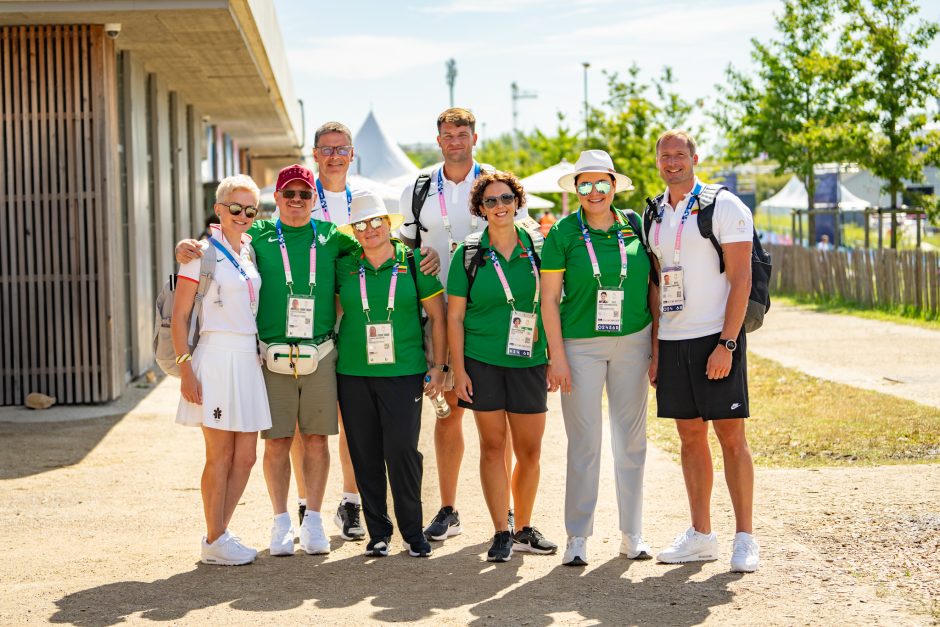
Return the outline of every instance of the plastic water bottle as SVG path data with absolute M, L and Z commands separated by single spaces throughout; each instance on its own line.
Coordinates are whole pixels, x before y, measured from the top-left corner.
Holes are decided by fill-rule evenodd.
M 431 401 L 434 406 L 437 418 L 440 419 L 444 419 L 451 415 L 451 408 L 442 396 L 431 397 Z

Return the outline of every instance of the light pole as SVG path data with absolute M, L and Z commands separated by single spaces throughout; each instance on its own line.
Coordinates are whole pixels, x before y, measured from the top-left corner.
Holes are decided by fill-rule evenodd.
M 584 85 L 584 112 L 585 134 L 585 147 L 587 147 L 590 135 L 589 122 L 588 84 L 588 70 L 590 66 L 590 62 L 582 62 L 584 73 L 583 71 Z
M 452 109 L 454 106 L 454 91 L 455 81 L 457 74 L 456 63 L 455 59 L 451 58 L 446 63 L 446 79 L 449 86 L 450 106 Z
M 537 97 L 536 92 L 521 91 L 517 84 L 514 80 L 511 84 L 512 106 L 513 132 L 512 137 L 514 152 L 518 151 L 518 111 L 517 102 L 521 99 L 533 99 Z M 516 165 L 519 164 L 517 159 Z

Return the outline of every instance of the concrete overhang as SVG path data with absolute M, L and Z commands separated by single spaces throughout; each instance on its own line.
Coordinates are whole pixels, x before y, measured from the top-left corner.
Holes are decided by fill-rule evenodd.
M 301 154 L 302 115 L 293 87 L 273 2 L 262 0 L 105 0 L 93 2 L 54 0 L 28 2 L 0 0 L 0 25 L 79 24 L 122 24 L 116 43 L 118 49 L 131 51 L 171 90 L 177 91 L 184 100 L 254 153 Z

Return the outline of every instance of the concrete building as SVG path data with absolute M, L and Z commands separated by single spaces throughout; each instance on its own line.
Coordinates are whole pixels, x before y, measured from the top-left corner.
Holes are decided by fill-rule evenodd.
M 295 95 L 272 2 L 257 0 L 132 0 L 20 2 L 0 0 L 0 405 L 20 404 L 31 391 L 54 395 L 60 403 L 100 403 L 117 398 L 129 382 L 151 368 L 155 295 L 174 269 L 173 243 L 203 231 L 217 180 L 234 173 L 249 173 L 264 187 L 280 166 L 300 159 L 303 131 L 302 108 Z

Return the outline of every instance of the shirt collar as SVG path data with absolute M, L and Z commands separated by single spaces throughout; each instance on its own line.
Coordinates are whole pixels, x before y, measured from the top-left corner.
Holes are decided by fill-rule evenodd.
M 669 192 L 668 186 L 665 191 L 659 204 L 660 208 L 663 208 L 667 206 L 674 208 L 677 206 L 670 203 Z M 693 188 L 697 185 L 703 185 L 697 175 L 694 179 Z M 683 201 L 690 196 L 691 191 L 683 196 Z
M 466 177 L 462 181 L 455 183 L 446 177 L 443 173 L 443 164 L 438 170 L 438 175 L 442 178 L 444 185 L 450 184 L 453 185 L 458 185 L 467 182 L 473 183 L 475 179 L 474 175 L 479 165 L 474 159 L 471 168 Z M 435 182 L 437 178 L 435 175 Z
M 234 252 L 229 243 L 224 236 L 222 232 L 220 224 L 210 224 L 210 236 L 230 250 Z M 241 241 L 242 245 L 251 243 L 251 236 L 244 232 L 241 237 Z

